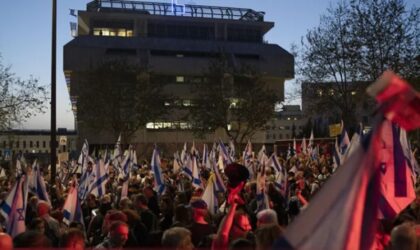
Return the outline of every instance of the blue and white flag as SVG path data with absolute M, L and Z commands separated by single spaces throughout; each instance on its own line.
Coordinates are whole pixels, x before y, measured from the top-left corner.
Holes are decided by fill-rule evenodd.
M 306 139 L 307 138 L 303 137 L 301 145 L 301 150 L 302 154 L 307 155 L 307 148 Z
M 251 180 L 255 178 L 255 172 L 257 171 L 254 171 L 253 156 L 252 144 L 250 140 L 249 139 L 244 150 L 243 154 L 243 158 L 244 166 L 248 169 L 250 176 L 250 178 Z
M 193 187 L 198 188 L 202 187 L 201 178 L 200 180 L 200 175 L 198 167 L 198 161 L 196 156 L 194 154 L 192 157 L 192 175 L 193 173 L 192 185 Z
M 209 212 L 214 215 L 216 214 L 219 208 L 217 196 L 217 191 L 215 187 L 215 175 L 213 174 L 211 174 L 207 182 L 207 185 L 205 189 L 201 198 L 204 202 L 206 202 Z
M 108 182 L 109 178 L 108 170 L 109 166 L 109 161 L 105 166 L 105 162 L 101 158 L 94 167 L 95 174 L 95 178 L 94 182 L 90 185 L 90 189 L 89 193 L 93 194 L 97 197 L 101 197 L 106 194 L 106 183 Z
M 51 207 L 51 203 L 48 194 L 46 190 L 45 182 L 39 167 L 37 163 L 37 159 L 33 164 L 33 168 L 32 173 L 33 183 L 31 183 L 30 190 L 41 200 L 46 201 Z
M 183 148 L 181 152 L 180 158 L 181 162 L 185 164 L 186 159 L 188 154 L 187 149 L 187 144 L 185 141 Z
M 311 129 L 311 132 L 308 145 L 307 146 L 307 153 L 310 155 L 312 155 L 312 151 L 314 147 L 314 136 L 313 129 Z
M 226 192 L 226 187 L 224 183 L 223 179 L 221 175 L 217 164 L 213 164 L 213 171 L 215 176 L 214 181 L 214 190 L 218 192 Z
M 211 164 L 210 162 L 208 149 L 207 144 L 204 143 L 203 147 L 202 160 L 202 167 L 206 167 L 205 168 L 210 170 L 211 168 Z
M 192 157 L 189 153 L 185 154 L 185 161 L 184 159 L 182 170 L 186 177 L 187 177 L 192 180 L 193 176 L 193 164 Z
M 121 143 L 121 134 L 120 134 L 114 147 L 114 149 L 112 158 L 113 164 L 117 169 L 119 168 L 121 163 L 123 159 L 123 153 Z
M 73 221 L 81 223 L 84 225 L 82 210 L 80 205 L 80 201 L 78 195 L 78 185 L 76 177 L 74 176 L 72 181 L 72 185 L 68 193 L 67 198 L 64 204 L 63 209 L 63 222 L 68 226 Z
M 183 167 L 183 165 L 180 159 L 179 153 L 178 151 L 174 153 L 173 168 L 173 173 L 178 173 Z
M 165 185 L 161 169 L 161 161 L 158 149 L 155 146 L 153 153 L 151 163 L 151 167 L 154 174 L 155 186 L 155 191 L 160 195 L 162 195 L 165 190 Z
M 413 176 L 414 182 L 416 182 L 417 178 L 418 177 L 420 173 L 420 169 L 418 163 L 415 158 L 414 153 L 412 149 L 408 140 L 406 131 L 403 129 L 401 129 L 400 134 L 400 140 L 405 159 L 411 171 Z
M 26 203 L 28 192 L 28 184 L 26 175 L 23 175 L 18 178 L 13 187 L 9 193 L 7 197 L 0 206 L 0 211 L 1 215 L 5 218 L 6 222 L 6 231 L 10 236 L 14 237 L 19 234 L 25 232 L 26 228 L 25 223 Z
M 278 160 L 278 159 L 274 152 L 270 157 L 268 163 L 269 166 L 273 167 L 276 172 L 276 173 L 281 172 L 282 172 L 283 168 L 283 167 Z
M 405 157 L 400 139 L 400 129 L 395 125 L 388 121 L 384 121 L 382 127 L 381 148 L 378 156 L 379 156 L 381 160 L 380 164 L 381 186 L 381 194 L 379 206 L 381 214 L 380 213 L 380 218 L 393 219 L 416 198 L 416 194 L 415 196 L 414 184 L 410 167 Z
M 236 153 L 234 141 L 231 139 L 229 142 L 229 155 L 232 161 L 236 161 Z
M 219 156 L 222 156 L 223 160 L 223 163 L 226 163 L 227 165 L 232 163 L 232 160 L 228 151 L 226 147 L 221 139 L 219 139 Z
M 339 145 L 340 153 L 343 157 L 344 156 L 350 144 L 349 136 L 348 135 L 346 130 L 344 126 L 344 122 L 342 120 L 341 122 L 341 132 L 339 140 Z

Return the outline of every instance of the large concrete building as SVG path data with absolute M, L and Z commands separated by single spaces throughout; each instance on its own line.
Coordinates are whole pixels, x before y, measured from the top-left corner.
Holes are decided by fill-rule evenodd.
M 264 20 L 264 13 L 250 9 L 194 5 L 174 5 L 167 3 L 157 3 L 133 1 L 98 0 L 88 3 L 86 10 L 78 10 L 77 36 L 64 47 L 64 69 L 80 139 L 87 138 L 91 144 L 112 144 L 116 137 L 104 134 L 99 135 L 89 129 L 87 124 L 83 123 L 84 118 L 78 114 L 78 97 L 83 87 L 77 77 L 77 72 L 85 71 L 106 59 L 123 58 L 136 63 L 145 64 L 152 68 L 154 73 L 163 76 L 166 80 L 164 90 L 177 98 L 184 108 L 191 106 L 194 96 L 190 89 L 191 84 L 203 78 L 203 68 L 207 67 L 214 55 L 223 51 L 227 56 L 229 63 L 235 67 L 244 64 L 250 65 L 261 73 L 270 88 L 277 96 L 279 102 L 284 100 L 284 81 L 294 77 L 294 57 L 277 44 L 271 44 L 264 40 L 264 35 L 274 27 L 274 23 Z M 148 122 L 145 129 L 138 130 L 135 138 L 138 143 L 174 143 L 179 144 L 185 141 L 199 140 L 192 135 L 190 121 L 175 116 Z M 211 141 L 225 135 L 216 131 L 203 140 Z M 265 134 L 263 130 L 253 140 L 265 142 Z

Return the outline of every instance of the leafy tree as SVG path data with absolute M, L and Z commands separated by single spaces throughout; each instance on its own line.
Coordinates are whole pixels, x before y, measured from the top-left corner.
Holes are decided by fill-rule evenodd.
M 166 110 L 163 105 L 166 96 L 162 93 L 162 85 L 152 81 L 150 76 L 152 73 L 147 68 L 136 65 L 130 64 L 125 61 L 107 61 L 92 69 L 84 72 L 79 73 L 82 84 L 80 85 L 78 103 L 78 118 L 84 125 L 97 130 L 98 132 L 104 130 L 113 132 L 116 137 L 121 133 L 123 142 L 128 143 L 129 138 L 139 129 L 149 122 L 166 113 Z
M 419 75 L 418 62 L 415 58 L 419 53 L 419 8 L 413 8 L 408 12 L 402 0 L 352 0 L 343 1 L 328 9 L 326 14 L 322 16 L 319 26 L 309 31 L 302 41 L 302 48 L 297 61 L 298 72 L 300 76 L 299 82 L 302 83 L 302 95 L 310 96 L 310 102 L 306 105 L 312 114 L 325 114 L 335 121 L 343 119 L 346 125 L 353 125 L 357 124 L 359 117 L 355 117 L 358 105 L 371 106 L 373 102 L 364 94 L 366 86 L 377 78 L 385 69 L 390 69 L 407 78 L 411 78 Z
M 194 124 L 196 135 L 201 136 L 213 132 L 219 128 L 223 128 L 227 135 L 236 143 L 242 143 L 248 138 L 255 134 L 256 131 L 264 127 L 273 114 L 275 104 L 277 99 L 275 94 L 267 88 L 265 83 L 260 74 L 249 66 L 244 66 L 237 70 L 230 67 L 224 54 L 221 54 L 220 58 L 211 62 L 208 68 L 204 74 L 207 82 L 205 89 L 200 85 L 195 85 L 198 95 L 197 104 L 191 111 L 191 118 Z
M 38 79 L 31 77 L 27 80 L 22 80 L 14 75 L 11 71 L 11 66 L 3 66 L 1 55 L 0 57 L 0 129 L 7 129 L 16 124 L 20 123 L 37 114 L 45 112 L 46 102 L 48 99 L 48 92 L 45 86 L 40 86 Z

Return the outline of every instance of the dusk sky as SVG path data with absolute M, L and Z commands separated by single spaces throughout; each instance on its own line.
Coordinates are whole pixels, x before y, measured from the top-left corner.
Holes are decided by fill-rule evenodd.
M 2 22 L 0 22 L 0 52 L 3 64 L 12 66 L 11 70 L 19 78 L 28 79 L 31 75 L 39 79 L 42 84 L 47 86 L 50 82 L 51 54 L 51 0 L 10 0 L 0 2 L 0 14 Z M 300 43 L 301 37 L 305 35 L 307 30 L 317 26 L 321 14 L 325 13 L 327 8 L 338 0 L 323 0 L 197 0 L 193 1 L 185 0 L 178 0 L 178 4 L 191 4 L 249 8 L 266 13 L 264 20 L 274 22 L 276 26 L 264 37 L 268 42 L 277 44 L 289 51 L 292 43 Z M 57 15 L 57 127 L 74 128 L 74 119 L 66 86 L 63 71 L 63 58 L 62 53 L 64 45 L 72 40 L 70 29 L 70 22 L 76 22 L 76 18 L 69 15 L 69 9 L 84 10 L 89 0 L 58 0 Z M 46 114 L 39 115 L 19 127 L 30 129 L 50 129 L 50 120 L 49 109 Z M 414 5 L 419 6 L 418 0 L 406 0 L 408 6 Z M 292 84 L 288 82 L 286 86 L 286 93 Z M 163 2 L 170 3 L 172 0 L 162 0 L 157 2 Z

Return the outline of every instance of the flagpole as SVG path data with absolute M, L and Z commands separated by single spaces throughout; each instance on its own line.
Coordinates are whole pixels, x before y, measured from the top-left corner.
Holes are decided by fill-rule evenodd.
M 56 38 L 57 6 L 57 0 L 52 0 L 52 26 L 51 63 L 51 124 L 50 128 L 51 128 L 50 146 L 51 172 L 50 180 L 53 186 L 55 182 L 56 170 L 56 146 L 57 148 L 56 141 Z

